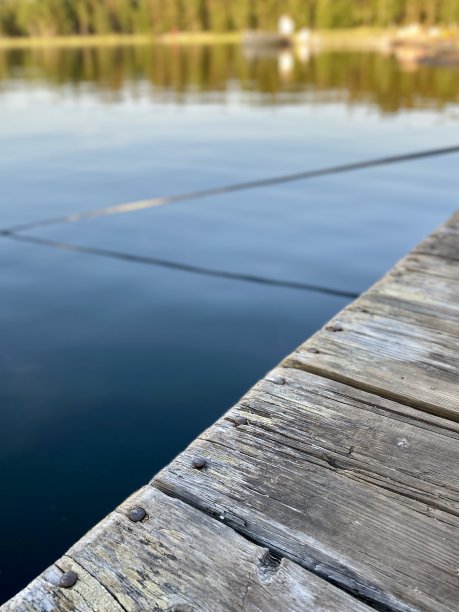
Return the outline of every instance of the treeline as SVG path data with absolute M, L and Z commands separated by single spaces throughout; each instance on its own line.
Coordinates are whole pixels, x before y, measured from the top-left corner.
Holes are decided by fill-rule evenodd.
M 278 17 L 285 12 L 295 20 L 297 27 L 328 28 L 344 28 L 364 26 L 384 27 L 395 24 L 415 23 L 452 25 L 459 22 L 459 0 L 0 0 L 0 34 L 7 36 L 38 36 L 123 33 L 121 34 L 160 33 L 175 31 L 209 31 L 218 32 L 239 31 L 252 28 L 272 30 L 276 28 Z

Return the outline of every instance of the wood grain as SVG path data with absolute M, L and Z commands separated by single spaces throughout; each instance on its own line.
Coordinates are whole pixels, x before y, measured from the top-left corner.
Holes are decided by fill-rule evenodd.
M 2 612 L 29 612 L 84 611 L 107 611 L 119 612 L 124 610 L 113 597 L 105 589 L 99 582 L 72 559 L 67 556 L 63 557 L 44 572 L 13 598 L 1 607 Z M 79 577 L 77 582 L 70 590 L 58 587 L 60 578 L 64 572 L 69 570 L 77 572 Z
M 233 530 L 180 501 L 169 498 L 148 485 L 135 494 L 72 548 L 66 556 L 1 609 L 7 612 L 18 610 L 43 611 L 60 610 L 102 611 L 135 610 L 166 610 L 179 612 L 260 611 L 275 610 L 369 612 L 370 608 L 287 559 L 274 559 L 268 551 L 244 539 Z M 58 568 L 75 570 L 79 575 L 79 581 L 70 590 L 56 587 L 61 572 Z M 148 517 L 142 522 L 132 523 L 128 517 L 129 509 L 136 506 L 144 507 Z
M 418 420 L 418 411 L 323 378 L 294 369 L 279 368 L 271 373 L 244 397 L 236 407 L 207 431 L 153 480 L 153 484 L 169 494 L 183 499 L 216 517 L 263 545 L 268 546 L 328 579 L 395 610 L 452 610 L 459 595 L 457 577 L 459 480 L 457 470 L 459 454 L 457 425 L 451 422 L 451 429 L 442 427 L 443 420 L 434 417 Z M 205 457 L 207 464 L 203 470 L 192 469 L 192 458 Z M 238 417 L 247 418 L 247 424 L 235 426 Z

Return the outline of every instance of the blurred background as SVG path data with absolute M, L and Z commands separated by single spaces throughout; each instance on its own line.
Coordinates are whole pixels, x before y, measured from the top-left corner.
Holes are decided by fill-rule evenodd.
M 373 282 L 458 207 L 458 155 L 438 156 L 357 171 L 217 193 L 205 190 L 284 175 L 459 144 L 459 0 L 0 0 L 0 403 L 0 482 L 4 501 L 0 508 L 0 602 L 12 595 L 58 557 L 89 528 L 149 478 L 235 402 L 262 375 Z M 166 197 L 163 206 L 135 202 Z

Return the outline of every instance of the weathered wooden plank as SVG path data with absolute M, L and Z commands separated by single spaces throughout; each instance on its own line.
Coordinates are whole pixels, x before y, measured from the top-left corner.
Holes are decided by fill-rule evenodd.
M 363 612 L 371 610 L 366 605 L 290 561 L 273 558 L 267 550 L 248 541 L 228 527 L 176 499 L 172 499 L 148 485 L 135 494 L 73 547 L 63 559 L 56 564 L 59 568 L 75 570 L 80 577 L 74 587 L 67 589 L 56 587 L 61 572 L 55 567 L 51 568 L 3 608 L 5 612 L 15 610 L 97 610 L 101 611 L 132 610 L 207 611 L 211 612 L 230 611 L 306 610 Z M 133 522 L 127 517 L 132 507 L 142 507 L 148 515 L 142 522 Z
M 452 610 L 459 598 L 457 566 L 459 519 L 457 515 L 459 498 L 457 425 L 428 415 L 423 419 L 418 419 L 419 411 L 299 370 L 279 368 L 258 384 L 236 407 L 206 432 L 153 480 L 154 485 L 216 516 L 256 541 L 269 546 L 300 564 L 394 610 Z M 193 468 L 192 459 L 198 456 L 206 458 L 206 466 L 201 470 Z M 238 426 L 237 416 L 248 421 Z
M 417 410 L 299 370 L 278 368 L 240 400 L 239 408 L 249 410 L 251 425 L 263 427 L 263 434 L 277 444 L 279 432 L 288 438 L 290 446 L 308 454 L 324 466 L 328 465 L 342 471 L 347 477 L 369 482 L 430 505 L 429 513 L 438 508 L 459 516 L 459 424 L 447 422 L 446 431 L 444 420 L 434 416 L 419 420 Z M 272 414 L 274 404 L 276 408 L 273 427 Z M 252 416 L 252 410 L 256 410 L 256 417 Z
M 443 287 L 448 291 L 451 280 L 455 286 L 455 291 L 457 291 L 457 284 L 459 281 L 459 268 L 455 261 L 422 253 L 422 242 L 420 246 L 400 261 L 406 268 L 419 274 L 422 282 L 424 282 L 423 276 L 426 282 L 430 281 L 430 276 L 440 277 L 447 281 Z M 438 297 L 431 293 L 430 297 L 434 299 Z M 454 304 L 448 304 L 448 306 L 454 306 Z M 378 287 L 378 283 L 374 286 Z
M 366 293 L 365 298 L 398 305 L 409 311 L 435 317 L 446 321 L 459 323 L 459 265 L 449 260 L 417 254 L 407 257 L 390 273 L 381 281 L 372 287 L 370 291 Z
M 284 361 L 287 366 L 305 369 L 402 402 L 450 419 L 459 420 L 459 396 L 456 383 L 459 379 L 459 324 L 406 309 L 404 304 L 392 305 L 380 300 L 374 294 L 359 300 L 350 308 L 343 311 L 324 329 Z
M 124 610 L 111 595 L 99 582 L 72 559 L 65 556 L 50 567 L 13 598 L 2 606 L 0 608 L 4 612 L 55 612 L 59 610 L 68 611 L 107 611 L 119 612 Z M 58 587 L 63 573 L 69 571 L 78 572 L 78 582 L 70 589 Z
M 459 261 L 459 252 L 457 246 L 459 239 L 459 216 L 455 215 L 448 223 L 447 225 L 441 228 L 430 236 L 418 246 L 416 252 L 428 254 L 447 259 L 455 262 Z
M 455 215 L 450 223 L 421 244 L 417 249 L 364 295 L 353 303 L 285 360 L 285 365 L 304 369 L 397 400 L 426 411 L 454 420 L 459 420 L 459 266 L 453 257 L 459 258 L 459 230 L 455 229 L 459 216 Z M 435 251 L 435 256 L 426 254 Z

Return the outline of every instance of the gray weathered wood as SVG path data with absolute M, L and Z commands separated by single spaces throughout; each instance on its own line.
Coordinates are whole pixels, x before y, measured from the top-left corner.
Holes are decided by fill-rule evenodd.
M 94 577 L 87 572 L 72 559 L 64 555 L 60 560 L 46 570 L 13 598 L 0 607 L 3 612 L 55 612 L 59 610 L 68 611 L 90 611 L 94 610 L 119 612 L 123 609 Z M 79 578 L 75 586 L 70 589 L 66 589 L 58 587 L 60 578 L 65 571 L 74 571 L 78 573 Z
M 101 611 L 136 610 L 165 610 L 185 612 L 296 610 L 366 612 L 370 608 L 287 559 L 274 560 L 266 550 L 247 541 L 230 528 L 177 500 L 169 498 L 148 485 L 135 494 L 68 551 L 67 555 L 1 609 L 7 612 L 18 610 L 42 611 L 61 610 Z M 79 574 L 79 581 L 70 590 L 56 587 L 62 570 L 72 569 Z M 127 516 L 129 509 L 141 505 L 147 512 L 147 519 L 134 524 Z
M 153 480 L 154 485 L 214 515 L 261 544 L 268 545 L 296 562 L 365 596 L 397 610 L 452 610 L 459 596 L 457 579 L 459 478 L 458 425 L 432 416 L 420 420 L 416 410 L 299 370 L 280 368 L 271 373 L 243 398 L 237 407 L 208 430 Z M 197 456 L 206 458 L 207 466 L 201 470 L 192 469 L 192 459 Z M 237 416 L 245 417 L 249 423 L 235 426 Z
M 458 249 L 459 235 L 459 210 L 449 221 L 421 243 L 415 251 L 419 253 L 424 253 L 439 257 L 453 261 L 459 261 L 459 253 Z
M 338 315 L 320 331 L 285 360 L 285 365 L 304 369 L 372 392 L 454 420 L 459 420 L 459 266 L 454 257 L 459 261 L 459 230 L 455 229 L 459 216 L 455 215 L 449 224 L 425 241 L 408 257 L 371 289 Z M 319 352 L 310 352 L 313 347 Z

